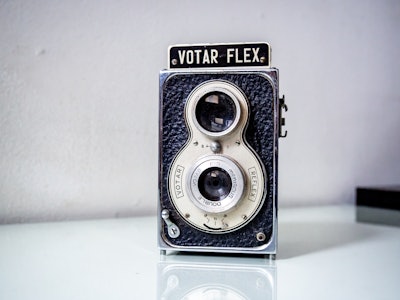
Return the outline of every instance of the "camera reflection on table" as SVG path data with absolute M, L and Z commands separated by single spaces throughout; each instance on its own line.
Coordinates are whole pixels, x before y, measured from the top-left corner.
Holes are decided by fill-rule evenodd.
M 158 264 L 158 299 L 166 300 L 169 299 L 227 299 L 231 300 L 242 299 L 276 299 L 276 270 L 275 261 L 262 257 L 248 257 L 230 255 L 228 256 L 204 254 L 180 253 L 172 254 L 162 255 Z

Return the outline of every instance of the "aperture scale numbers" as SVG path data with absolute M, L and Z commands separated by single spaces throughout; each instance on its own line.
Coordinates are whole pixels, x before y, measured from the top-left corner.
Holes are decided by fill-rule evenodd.
M 222 218 L 216 215 L 203 214 L 206 219 L 206 221 L 203 225 L 208 228 L 211 229 L 217 230 L 219 229 L 228 228 L 229 226 L 225 221 L 226 218 L 228 218 L 228 215 L 226 214 L 222 215 Z

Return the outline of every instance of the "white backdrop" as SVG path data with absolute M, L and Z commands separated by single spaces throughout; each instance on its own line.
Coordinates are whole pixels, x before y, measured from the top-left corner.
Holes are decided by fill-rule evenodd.
M 281 94 L 285 94 L 289 108 L 287 119 L 288 138 L 280 141 L 279 205 L 301 205 L 352 202 L 356 185 L 400 184 L 400 33 L 400 2 L 396 0 L 258 1 L 207 0 L 203 1 L 134 1 L 94 0 L 52 1 L 0 0 L 0 222 L 12 222 L 122 216 L 155 213 L 157 197 L 158 97 L 158 70 L 167 66 L 167 45 L 179 43 L 268 41 L 272 47 L 272 64 L 281 70 Z

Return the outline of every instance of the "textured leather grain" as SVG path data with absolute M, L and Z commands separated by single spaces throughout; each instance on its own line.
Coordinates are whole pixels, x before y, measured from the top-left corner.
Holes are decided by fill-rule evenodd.
M 275 201 L 276 183 L 274 171 L 276 164 L 277 154 L 275 150 L 277 145 L 277 137 L 274 128 L 275 117 L 277 113 L 276 100 L 277 80 L 275 71 L 269 74 L 274 81 L 274 86 L 259 72 L 233 72 L 231 73 L 177 73 L 169 75 L 161 85 L 160 172 L 160 194 L 161 208 L 169 209 L 171 220 L 181 229 L 181 234 L 178 238 L 172 239 L 166 233 L 168 228 L 164 225 L 164 238 L 167 243 L 178 246 L 193 247 L 201 246 L 231 248 L 229 247 L 251 248 L 263 245 L 268 242 L 271 237 L 273 228 L 273 201 Z M 258 155 L 267 173 L 267 194 L 263 205 L 257 216 L 244 227 L 230 233 L 218 234 L 205 233 L 194 228 L 184 221 L 174 208 L 168 193 L 168 175 L 169 167 L 178 151 L 182 148 L 188 139 L 188 131 L 185 125 L 184 114 L 184 108 L 188 96 L 195 87 L 204 82 L 213 79 L 221 79 L 226 80 L 236 85 L 245 93 L 250 105 L 250 118 L 245 135 L 247 141 L 250 146 Z M 260 242 L 255 237 L 258 232 L 264 232 L 267 236 L 266 241 Z

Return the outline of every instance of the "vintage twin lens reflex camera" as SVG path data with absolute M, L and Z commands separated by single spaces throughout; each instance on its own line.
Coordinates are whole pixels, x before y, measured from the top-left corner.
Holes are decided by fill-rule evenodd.
M 283 98 L 279 99 L 278 80 L 278 69 L 270 67 L 270 46 L 266 43 L 179 45 L 169 47 L 169 69 L 160 71 L 159 201 L 158 207 L 159 219 L 159 247 L 164 254 L 168 250 L 263 254 L 275 254 L 277 246 L 277 176 L 278 138 L 287 135 L 282 129 L 283 124 L 282 111 L 287 109 Z

